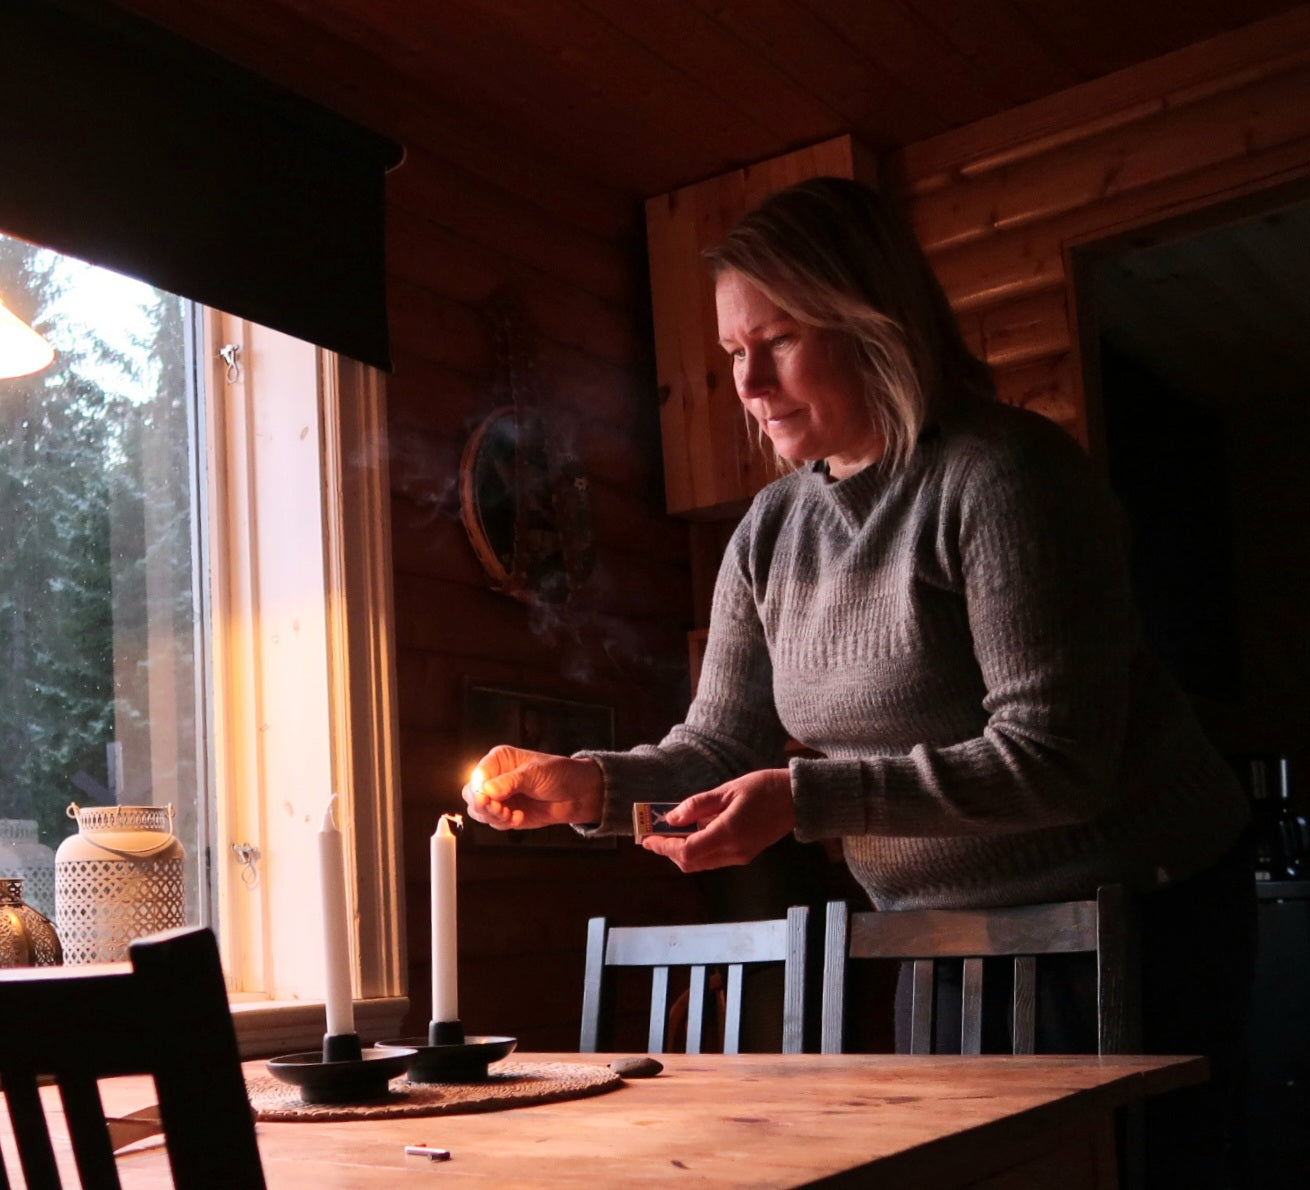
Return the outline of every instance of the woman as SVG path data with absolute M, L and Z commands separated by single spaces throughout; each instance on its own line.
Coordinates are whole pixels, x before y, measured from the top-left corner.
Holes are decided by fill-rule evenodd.
M 1206 934 L 1206 947 L 1230 946 L 1233 970 L 1187 993 L 1214 1008 L 1184 1039 L 1168 1034 L 1178 946 L 1159 981 L 1146 970 L 1147 1047 L 1212 1051 L 1239 1026 L 1250 929 L 1251 875 L 1237 847 L 1247 819 L 1246 800 L 1226 764 L 1207 743 L 1181 692 L 1142 644 L 1130 592 L 1119 513 L 1088 459 L 1070 438 L 1045 419 L 994 402 L 988 370 L 965 349 L 954 318 L 914 238 L 872 191 L 843 179 L 814 179 L 771 196 L 711 251 L 720 333 L 744 409 L 790 471 L 759 493 L 728 545 L 718 577 L 699 688 L 686 720 L 655 746 L 557 759 L 500 747 L 484 758 L 482 791 L 464 790 L 472 816 L 497 827 L 531 827 L 565 821 L 599 833 L 629 832 L 632 802 L 681 800 L 667 821 L 700 828 L 687 838 L 647 837 L 642 844 L 689 871 L 747 862 L 789 832 L 803 841 L 840 836 L 849 869 L 878 908 L 997 906 L 1092 896 L 1101 883 L 1122 883 L 1140 895 L 1147 945 Z M 816 754 L 781 762 L 789 735 Z M 1063 1048 L 1090 1048 L 1066 1033 Z

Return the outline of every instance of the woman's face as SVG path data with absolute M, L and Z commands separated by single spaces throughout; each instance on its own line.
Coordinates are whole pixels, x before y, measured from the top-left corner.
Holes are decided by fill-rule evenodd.
M 739 398 L 764 431 L 779 456 L 793 462 L 826 459 L 833 478 L 845 478 L 881 457 L 885 442 L 874 427 L 864 401 L 863 382 L 848 344 L 833 332 L 801 323 L 775 304 L 741 274 L 728 269 L 716 281 L 719 340 L 732 359 L 734 381 Z

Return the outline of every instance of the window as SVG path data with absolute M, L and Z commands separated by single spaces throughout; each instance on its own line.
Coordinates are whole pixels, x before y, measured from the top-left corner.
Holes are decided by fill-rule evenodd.
M 194 329 L 189 304 L 142 284 L 5 237 L 0 240 L 0 291 L 43 329 L 57 351 L 54 365 L 39 374 L 0 382 L 0 818 L 34 828 L 39 842 L 53 848 L 77 827 L 66 813 L 72 804 L 155 804 L 175 806 L 175 830 L 187 849 L 187 919 L 208 920 L 212 915 L 205 860 L 209 836 L 198 687 L 204 671 L 196 668 L 200 596 L 193 550 L 197 489 L 193 388 L 188 375 L 188 341 Z M 53 885 L 34 890 L 34 906 L 54 917 Z
M 349 868 L 355 876 L 355 958 L 362 1027 L 397 1024 L 404 1007 L 391 638 L 384 418 L 380 377 L 365 366 L 48 251 L 0 236 L 0 293 L 55 344 L 57 362 L 43 374 L 0 384 L 0 818 L 34 822 L 50 847 L 75 826 L 64 814 L 71 801 L 115 800 L 172 805 L 188 857 L 188 919 L 215 927 L 242 1024 L 271 1029 L 282 1045 L 321 1037 L 322 944 L 305 911 L 317 896 L 316 832 L 330 793 L 343 797 Z

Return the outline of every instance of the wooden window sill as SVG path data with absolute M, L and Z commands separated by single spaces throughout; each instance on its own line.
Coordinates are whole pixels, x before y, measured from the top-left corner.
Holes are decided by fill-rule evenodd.
M 240 1052 L 243 1059 L 267 1057 L 316 1049 L 321 1047 L 325 1024 L 325 1011 L 322 1002 L 253 1000 L 234 999 L 230 1004 L 236 1029 Z M 354 1008 L 357 1029 L 365 1044 L 399 1037 L 408 1002 L 407 997 L 382 997 L 356 1001 Z

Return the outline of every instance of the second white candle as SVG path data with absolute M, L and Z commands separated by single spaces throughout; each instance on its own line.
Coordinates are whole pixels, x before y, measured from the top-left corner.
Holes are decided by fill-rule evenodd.
M 432 964 L 432 1020 L 440 1024 L 459 1020 L 458 999 L 457 936 L 457 900 L 456 836 L 451 824 L 459 819 L 451 815 L 442 815 L 431 839 L 431 938 Z
M 334 793 L 330 798 L 319 835 L 323 912 L 324 946 L 326 970 L 326 1031 L 329 1036 L 347 1035 L 355 1032 L 351 979 L 348 908 L 341 834 L 334 819 L 334 811 L 338 798 Z

